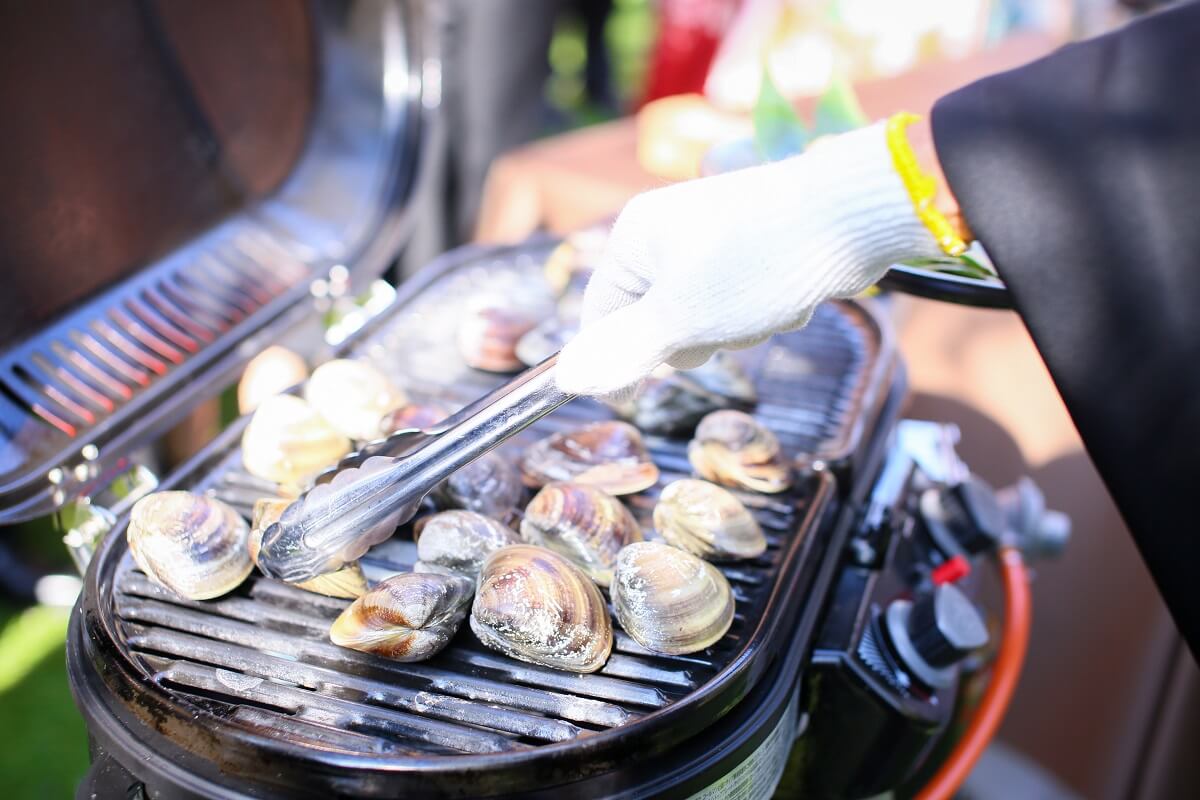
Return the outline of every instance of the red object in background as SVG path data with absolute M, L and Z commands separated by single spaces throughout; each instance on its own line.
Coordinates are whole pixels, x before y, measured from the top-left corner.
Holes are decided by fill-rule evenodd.
M 969 562 L 961 555 L 956 555 L 934 568 L 931 572 L 931 579 L 934 585 L 940 585 L 948 583 L 955 583 L 970 574 L 971 568 Z
M 643 103 L 673 95 L 702 92 L 707 74 L 716 54 L 722 36 L 733 20 L 742 0 L 660 0 L 658 36 L 649 66 L 645 93 Z

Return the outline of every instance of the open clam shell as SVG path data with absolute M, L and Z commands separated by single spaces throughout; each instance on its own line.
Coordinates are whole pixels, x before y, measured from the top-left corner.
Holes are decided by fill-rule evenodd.
M 337 598 L 354 599 L 366 593 L 368 589 L 367 581 L 357 561 L 337 571 L 292 584 L 298 588 L 315 593 Z M 268 526 L 279 520 L 283 512 L 292 501 L 286 499 L 264 498 L 256 501 L 253 510 L 253 517 L 248 542 L 248 550 L 252 561 L 257 565 L 262 536 Z
M 476 512 L 463 510 L 442 511 L 423 520 L 416 541 L 419 561 L 414 565 L 414 570 L 458 574 L 474 581 L 477 577 L 484 561 L 491 553 L 505 546 L 521 543 L 515 532 L 502 523 Z
M 702 558 L 713 560 L 756 558 L 766 550 L 767 541 L 757 521 L 739 500 L 723 488 L 705 481 L 690 479 L 683 479 L 671 483 L 663 489 L 653 513 L 655 528 L 666 542 Z
M 517 342 L 534 327 L 536 320 L 531 314 L 518 309 L 495 306 L 485 306 L 468 312 L 460 324 L 457 335 L 458 350 L 466 363 L 473 368 L 494 372 L 512 372 L 523 366 L 516 352 Z
M 691 554 L 672 546 L 656 542 L 634 543 L 623 549 L 617 560 L 611 594 L 615 614 L 620 625 L 639 644 L 656 652 L 677 655 L 700 651 L 719 641 L 729 629 L 733 619 L 735 602 L 729 583 L 715 567 Z
M 554 434 L 530 446 L 521 460 L 521 474 L 526 484 L 536 488 L 554 481 L 567 481 L 594 486 L 614 495 L 633 494 L 651 486 L 658 480 L 659 470 L 651 459 L 638 430 L 626 422 L 603 420 L 569 432 Z
M 127 532 L 128 545 L 133 559 L 148 577 L 185 598 L 199 600 L 220 596 L 236 588 L 249 574 L 253 566 L 247 549 L 248 525 L 236 511 L 218 500 L 184 491 L 155 492 L 140 499 L 133 507 Z
M 439 485 L 433 492 L 434 499 L 443 507 L 466 509 L 498 519 L 508 519 L 520 505 L 525 495 L 525 489 L 519 472 L 513 464 L 495 452 L 491 452 L 460 468 Z
M 334 622 L 330 629 L 330 639 L 337 645 L 406 662 L 423 660 L 431 657 L 442 650 L 458 630 L 467 614 L 473 590 L 471 582 L 463 577 L 426 573 L 403 573 L 384 580 L 349 606 Z
M 471 629 L 484 645 L 518 659 L 574 672 L 587 673 L 600 669 L 609 657 L 613 642 L 612 626 L 607 607 L 598 588 L 582 571 L 568 560 L 547 549 L 530 545 L 513 545 L 493 552 L 483 564 L 470 621 Z
M 244 432 L 242 440 L 243 466 L 252 475 L 286 486 L 301 487 L 314 475 L 337 461 L 351 450 L 351 441 L 336 430 L 306 401 L 291 395 L 278 395 L 262 401 Z
M 322 364 L 315 369 L 304 390 L 305 400 L 342 435 L 355 440 L 371 440 L 380 436 L 379 423 L 385 414 L 407 403 L 407 396 L 375 367 L 365 362 L 351 359 L 335 359 Z
M 721 410 L 709 414 L 701 421 L 688 448 L 688 457 L 692 466 L 701 477 L 720 484 L 765 493 L 780 493 L 791 486 L 791 472 L 774 434 L 748 414 L 735 410 Z
M 588 486 L 570 483 L 553 483 L 544 487 L 527 506 L 520 528 L 522 537 L 527 542 L 548 548 L 570 559 L 600 586 L 608 586 L 612 580 L 612 568 L 618 553 L 628 543 L 642 541 L 643 535 L 639 525 L 630 512 L 620 501 L 601 490 Z

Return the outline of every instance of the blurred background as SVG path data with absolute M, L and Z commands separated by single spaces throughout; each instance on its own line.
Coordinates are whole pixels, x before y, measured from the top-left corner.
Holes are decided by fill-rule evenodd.
M 441 11 L 443 105 L 423 178 L 418 223 L 391 278 L 398 281 L 432 257 L 463 242 L 515 242 L 540 229 L 564 233 L 612 216 L 636 192 L 766 156 L 773 147 L 803 146 L 787 138 L 837 130 L 905 108 L 924 112 L 939 95 L 990 72 L 1018 65 L 1071 40 L 1100 33 L 1158 4 L 1109 0 L 444 0 Z M 1027 336 L 1014 315 L 898 298 L 893 305 L 914 391 L 908 415 L 957 422 L 963 430 L 962 456 L 995 486 L 1031 474 L 1046 491 L 1048 504 L 1071 514 L 1077 534 L 1061 559 L 1038 566 L 1030 661 L 997 745 L 966 790 L 969 797 L 1174 797 L 1173 785 L 1199 768 L 1184 758 L 1198 722 L 1180 709 L 1197 708 L 1196 668 L 1182 645 Z M 0 533 L 0 779 L 9 797 L 69 797 L 87 766 L 87 736 L 67 690 L 62 639 L 78 585 L 53 519 Z M 229 394 L 218 409 L 178 431 L 174 441 L 202 440 L 237 411 Z M 183 443 L 178 453 L 156 454 L 167 466 L 187 452 Z

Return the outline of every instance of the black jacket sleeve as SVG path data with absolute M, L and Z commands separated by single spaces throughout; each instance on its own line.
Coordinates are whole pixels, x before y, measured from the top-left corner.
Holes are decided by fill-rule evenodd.
M 1200 3 L 1189 3 L 1142 19 L 1112 34 L 1070 46 L 1025 67 L 979 81 L 941 99 L 933 109 L 932 124 L 938 157 L 966 219 L 997 265 L 1098 470 L 1107 485 L 1194 656 L 1200 659 Z

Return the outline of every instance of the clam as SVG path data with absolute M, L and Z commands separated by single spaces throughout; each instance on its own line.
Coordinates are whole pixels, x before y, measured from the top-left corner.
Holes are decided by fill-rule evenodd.
M 582 571 L 568 560 L 544 548 L 519 543 L 493 552 L 483 564 L 470 619 L 471 629 L 484 645 L 515 658 L 560 669 L 583 673 L 593 672 L 601 668 L 611 652 L 613 637 L 609 613 L 599 589 Z
M 522 363 L 528 366 L 534 366 L 556 353 L 572 338 L 578 333 L 579 327 L 578 320 L 567 321 L 557 315 L 546 319 L 521 337 L 517 343 L 515 353 Z
M 304 590 L 336 598 L 352 599 L 362 596 L 368 589 L 368 583 L 357 561 L 339 570 L 291 585 Z M 264 498 L 256 501 L 253 510 L 253 517 L 248 542 L 248 549 L 252 562 L 257 564 L 262 537 L 265 529 L 278 520 L 283 512 L 292 501 L 287 499 Z
M 384 415 L 408 402 L 404 392 L 394 386 L 382 372 L 366 362 L 347 359 L 336 359 L 320 365 L 313 373 L 304 390 L 305 399 L 342 435 L 355 440 L 370 440 L 379 437 L 379 424 Z
M 142 497 L 133 507 L 127 533 L 128 544 L 133 559 L 148 577 L 185 598 L 196 600 L 213 598 L 227 593 L 243 582 L 253 567 L 247 548 L 248 524 L 231 507 L 215 499 L 183 491 L 162 491 Z
M 658 480 L 659 470 L 651 460 L 639 433 L 632 425 L 618 421 L 602 421 L 565 433 L 556 433 L 536 443 L 527 449 L 521 461 L 522 476 L 527 485 L 536 488 L 553 481 L 570 481 L 594 486 L 614 495 L 637 493 L 653 485 Z
M 390 577 L 356 600 L 334 622 L 329 631 L 330 640 L 337 645 L 406 662 L 424 660 L 440 652 L 459 629 L 469 609 L 473 586 L 470 581 L 462 577 L 427 573 L 404 573 Z
M 441 483 L 434 492 L 434 499 L 444 507 L 459 508 L 477 512 L 498 519 L 507 519 L 520 504 L 525 492 L 518 469 L 501 456 L 493 452 L 485 455 L 458 470 Z
M 459 326 L 457 340 L 460 353 L 467 364 L 474 368 L 494 372 L 511 372 L 520 368 L 522 364 L 516 353 L 517 341 L 535 326 L 536 320 L 530 315 L 520 310 L 495 306 L 485 306 L 467 313 Z
M 677 655 L 701 651 L 720 640 L 731 625 L 734 613 L 734 597 L 728 581 L 714 566 L 691 554 L 672 546 L 656 542 L 641 542 L 624 548 L 617 559 L 611 596 L 616 617 L 623 629 L 642 646 L 660 653 Z
M 288 349 L 277 345 L 272 345 L 265 349 L 247 363 L 238 385 L 237 394 L 239 411 L 244 414 L 254 411 L 262 401 L 303 382 L 308 376 L 307 365 L 302 357 Z
M 723 485 L 767 493 L 784 492 L 790 485 L 791 478 L 788 465 L 781 452 L 779 443 L 774 434 L 746 413 L 734 410 L 720 410 L 707 415 L 698 426 L 693 439 L 688 445 L 688 457 L 692 466 L 701 477 Z
M 351 441 L 333 428 L 318 412 L 302 399 L 291 395 L 277 395 L 266 400 L 259 406 L 243 434 L 242 443 L 243 464 L 248 473 L 287 486 L 302 486 L 314 475 L 335 462 L 351 450 Z
M 667 543 L 705 559 L 746 559 L 758 557 L 766 550 L 767 542 L 759 524 L 741 502 L 729 492 L 714 484 L 694 479 L 682 479 L 672 483 L 663 489 L 653 513 L 655 528 Z
M 683 371 L 672 371 L 661 377 L 651 379 L 626 415 L 643 431 L 666 436 L 691 433 L 702 418 L 713 411 L 729 408 L 751 408 L 758 398 L 752 382 L 748 379 L 735 359 L 727 353 L 718 352 L 705 364 L 695 369 Z
M 594 487 L 569 483 L 553 483 L 544 487 L 527 506 L 520 528 L 522 537 L 527 542 L 548 548 L 568 558 L 580 567 L 599 585 L 608 586 L 612 579 L 612 567 L 619 551 L 627 544 L 643 540 L 642 531 L 629 510 L 616 498 Z
M 457 574 L 475 580 L 486 557 L 502 547 L 521 542 L 516 533 L 502 523 L 476 512 L 461 510 L 442 511 L 423 520 L 417 536 L 417 552 L 419 560 L 413 570 Z
M 443 421 L 449 414 L 443 407 L 431 404 L 421 404 L 411 403 L 398 407 L 383 415 L 379 423 L 377 435 L 382 436 L 387 436 L 396 431 L 412 429 L 422 430 L 433 426 Z

